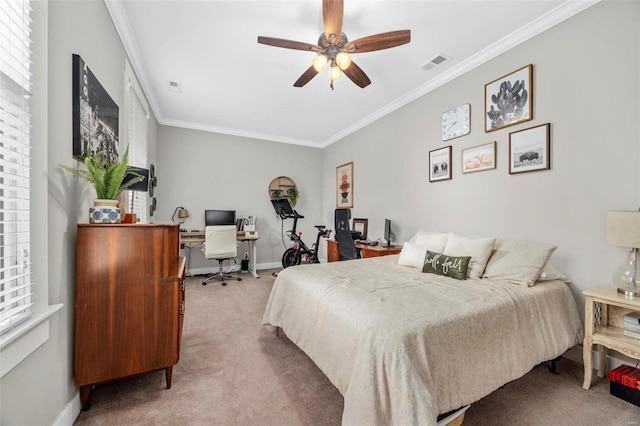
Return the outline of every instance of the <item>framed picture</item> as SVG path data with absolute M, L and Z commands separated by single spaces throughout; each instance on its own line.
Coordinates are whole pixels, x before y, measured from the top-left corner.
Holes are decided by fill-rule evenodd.
M 80 56 L 74 54 L 72 58 L 73 74 L 72 104 L 73 120 L 73 157 L 81 161 L 87 151 L 94 153 L 103 150 L 110 164 L 119 159 L 118 149 L 119 145 L 118 133 L 119 111 L 118 107 L 99 82 Z
M 341 165 L 336 168 L 336 208 L 353 208 L 354 204 L 353 193 L 354 189 L 353 180 L 353 171 L 354 163 L 350 162 L 345 164 Z
M 529 64 L 511 73 L 497 79 L 485 85 L 485 112 L 484 116 L 485 124 L 485 132 L 489 132 L 529 120 L 533 118 L 532 113 L 533 93 L 532 89 L 533 79 L 533 65 Z
M 357 218 L 353 218 L 353 230 L 356 231 L 360 232 L 362 236 L 362 239 L 367 239 L 368 223 L 368 219 Z
M 512 174 L 535 171 L 550 169 L 550 123 L 544 124 L 509 133 L 509 173 Z
M 452 146 L 447 146 L 435 150 L 429 151 L 429 181 L 431 182 L 443 180 L 447 180 L 452 178 L 451 171 Z
M 496 169 L 496 142 L 493 141 L 488 143 L 468 148 L 462 150 L 462 172 L 467 173 L 491 169 Z

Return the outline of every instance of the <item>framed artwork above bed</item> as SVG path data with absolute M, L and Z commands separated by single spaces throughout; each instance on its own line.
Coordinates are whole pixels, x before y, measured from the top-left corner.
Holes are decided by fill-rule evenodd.
M 523 67 L 497 79 L 485 85 L 485 109 L 484 113 L 485 127 L 485 132 L 489 132 L 529 120 L 533 119 L 533 108 L 532 110 L 533 96 L 532 86 L 533 82 L 533 65 L 530 64 Z
M 429 182 L 452 179 L 451 169 L 452 151 L 452 146 L 448 146 L 434 150 L 429 151 Z
M 550 123 L 543 124 L 514 132 L 509 133 L 509 173 L 513 174 L 551 169 L 550 168 Z

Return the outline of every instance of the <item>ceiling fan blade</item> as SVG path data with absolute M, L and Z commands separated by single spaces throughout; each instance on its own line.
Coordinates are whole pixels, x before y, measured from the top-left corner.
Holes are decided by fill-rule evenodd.
M 314 77 L 318 74 L 318 73 L 313 66 L 311 66 L 302 74 L 294 84 L 293 86 L 296 87 L 302 87 L 306 84 Z
M 323 14 L 324 34 L 329 44 L 334 45 L 338 44 L 341 41 L 344 8 L 343 7 L 343 0 L 323 0 Z M 334 37 L 331 36 L 333 33 Z
M 349 67 L 345 70 L 343 72 L 348 78 L 360 87 L 363 88 L 371 84 L 370 80 L 363 70 L 352 61 Z
M 278 47 L 298 50 L 309 51 L 313 51 L 317 52 L 323 50 L 320 46 L 307 43 L 283 39 L 262 36 L 258 36 L 258 43 Z
M 390 48 L 405 44 L 410 42 L 410 30 L 398 30 L 365 37 L 352 41 L 347 42 L 344 47 L 349 53 L 360 53 L 381 50 Z

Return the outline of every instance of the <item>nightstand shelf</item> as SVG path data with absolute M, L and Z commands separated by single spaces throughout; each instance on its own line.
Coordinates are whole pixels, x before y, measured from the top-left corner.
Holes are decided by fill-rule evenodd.
M 592 345 L 598 345 L 599 361 L 598 376 L 604 379 L 606 370 L 606 349 L 612 349 L 632 358 L 640 359 L 640 340 L 623 335 L 624 317 L 627 313 L 640 310 L 640 298 L 633 299 L 618 293 L 616 288 L 610 287 L 597 287 L 582 292 L 585 296 L 585 335 L 583 344 L 584 376 L 583 389 L 590 389 L 593 367 L 593 360 Z

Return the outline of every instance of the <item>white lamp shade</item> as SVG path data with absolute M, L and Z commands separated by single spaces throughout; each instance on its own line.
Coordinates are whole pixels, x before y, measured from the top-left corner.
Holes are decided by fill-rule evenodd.
M 640 212 L 630 211 L 609 211 L 606 216 L 605 237 L 606 242 L 609 244 L 632 248 L 636 248 L 640 247 Z

